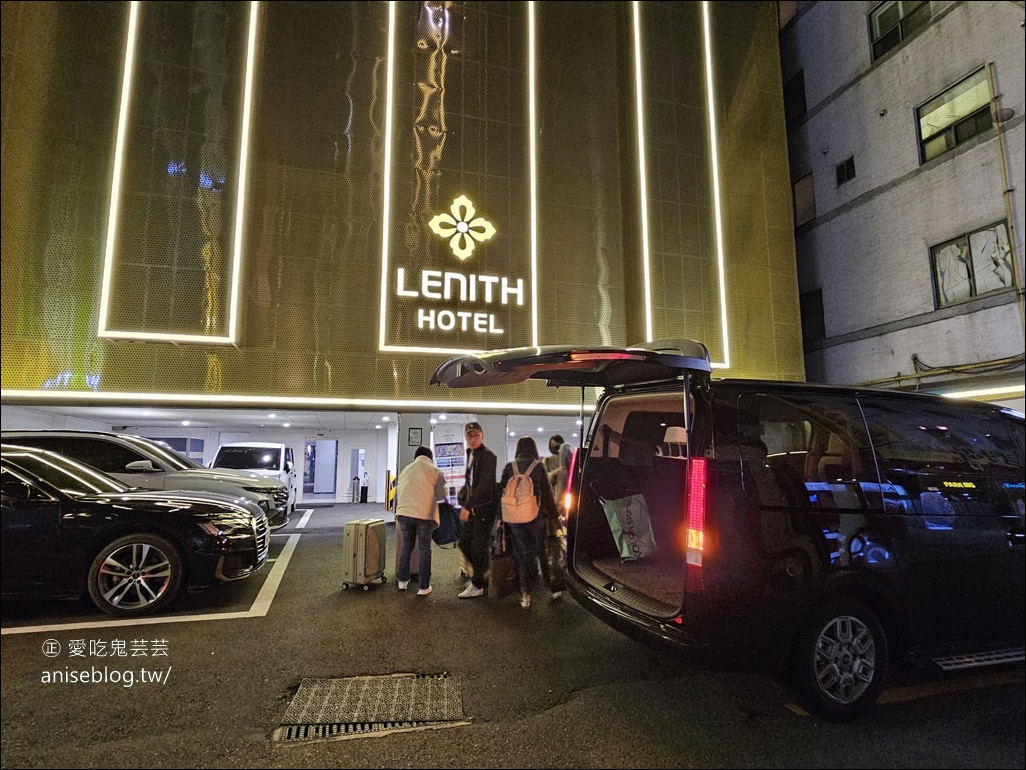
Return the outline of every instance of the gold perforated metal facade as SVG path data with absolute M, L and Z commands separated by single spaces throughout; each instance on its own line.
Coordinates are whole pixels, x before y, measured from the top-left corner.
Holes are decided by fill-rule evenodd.
M 532 384 L 470 393 L 430 388 L 427 379 L 449 351 L 566 343 L 614 346 L 679 335 L 704 341 L 723 374 L 801 380 L 803 372 L 775 3 L 447 2 L 156 2 L 134 3 L 4 2 L 3 7 L 2 382 L 5 404 L 64 395 L 79 403 L 95 398 L 191 396 L 202 401 L 309 399 L 311 403 L 412 408 L 423 402 L 576 403 L 577 396 Z

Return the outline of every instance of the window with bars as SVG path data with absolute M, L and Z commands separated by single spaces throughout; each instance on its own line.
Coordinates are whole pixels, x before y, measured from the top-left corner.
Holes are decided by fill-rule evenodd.
M 880 4 L 869 13 L 869 21 L 874 60 L 878 59 L 910 36 L 916 31 L 926 25 L 930 17 L 930 3 L 924 1 L 890 0 Z
M 959 236 L 931 248 L 931 263 L 935 292 L 935 305 L 939 308 L 969 300 L 975 297 L 1013 287 L 1011 255 L 1008 234 L 1007 223 L 1003 221 L 984 228 Z
M 856 174 L 853 155 L 835 167 L 837 187 L 855 178 Z
M 965 142 L 992 127 L 989 88 L 985 70 L 981 68 L 917 109 L 921 164 L 931 160 Z

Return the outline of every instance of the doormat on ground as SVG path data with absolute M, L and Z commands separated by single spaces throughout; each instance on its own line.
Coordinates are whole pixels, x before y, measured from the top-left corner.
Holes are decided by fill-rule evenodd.
M 362 676 L 339 679 L 304 678 L 273 735 L 274 743 L 285 744 L 363 737 L 376 737 L 399 732 L 457 726 L 471 724 L 463 715 L 460 679 L 444 674 L 396 674 L 377 676 Z

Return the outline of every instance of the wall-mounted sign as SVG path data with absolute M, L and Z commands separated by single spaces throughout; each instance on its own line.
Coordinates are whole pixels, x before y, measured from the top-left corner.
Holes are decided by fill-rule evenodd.
M 417 14 L 399 14 L 396 1 L 389 4 L 383 159 L 381 266 L 378 346 L 380 351 L 443 353 L 470 352 L 537 345 L 537 176 L 534 3 L 513 4 L 511 13 L 522 14 L 526 33 L 507 50 L 511 79 L 522 73 L 527 100 L 509 99 L 519 88 L 483 88 L 482 73 L 474 68 L 447 66 L 448 58 L 462 46 L 464 18 L 446 6 L 424 3 Z M 467 121 L 465 115 L 450 112 L 447 100 L 455 93 L 480 93 L 482 114 L 500 113 L 508 117 L 508 123 Z M 396 41 L 417 40 L 411 56 Z M 396 94 L 414 94 L 412 105 Z

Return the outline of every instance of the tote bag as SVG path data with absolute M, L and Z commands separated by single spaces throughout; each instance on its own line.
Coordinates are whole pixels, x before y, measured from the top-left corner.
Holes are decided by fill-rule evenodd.
M 432 531 L 432 539 L 438 546 L 444 546 L 455 543 L 459 540 L 461 529 L 461 523 L 457 509 L 447 502 L 440 502 L 439 507 L 439 526 Z
M 655 552 L 657 548 L 652 530 L 650 514 L 644 496 L 640 494 L 635 494 L 623 498 L 608 500 L 598 496 L 608 522 L 622 562 L 641 559 Z

